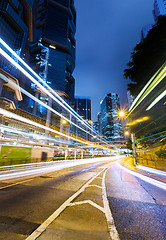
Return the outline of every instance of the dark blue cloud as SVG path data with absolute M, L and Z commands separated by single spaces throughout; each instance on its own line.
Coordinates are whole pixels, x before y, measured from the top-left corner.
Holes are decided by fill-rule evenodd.
M 125 105 L 126 99 L 126 86 L 127 82 L 123 77 L 123 70 L 126 64 L 130 59 L 130 53 L 136 44 L 140 41 L 141 31 L 143 26 L 154 22 L 152 14 L 153 4 L 154 0 L 121 0 L 117 1 L 107 0 L 75 0 L 75 4 L 77 12 L 77 28 L 76 39 L 77 43 L 76 50 L 76 66 L 74 74 L 76 81 L 76 95 L 87 96 L 91 97 L 92 101 L 92 120 L 96 120 L 96 113 L 100 110 L 99 105 L 100 101 L 103 99 L 104 95 L 110 92 L 115 92 L 119 94 L 121 99 L 121 103 Z

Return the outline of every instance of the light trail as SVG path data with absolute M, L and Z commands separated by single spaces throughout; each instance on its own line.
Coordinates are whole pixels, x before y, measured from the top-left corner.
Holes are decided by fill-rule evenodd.
M 117 164 L 118 166 L 125 171 L 134 176 L 137 177 L 142 180 L 151 184 L 164 190 L 166 190 L 166 184 L 164 183 L 149 177 L 143 175 L 128 169 L 124 167 L 118 163 Z
M 15 88 L 19 90 L 27 96 L 31 98 L 31 99 L 35 101 L 49 110 L 55 114 L 66 120 L 68 122 L 76 127 L 92 136 L 94 136 L 94 135 L 82 128 L 78 125 L 73 122 L 58 112 L 46 104 L 42 102 L 42 101 L 35 97 L 24 89 L 13 82 L 8 78 L 3 76 L 3 78 L 6 82 L 10 82 L 11 85 L 15 87 Z M 1 73 L 0 75 L 1 77 Z
M 149 106 L 146 110 L 147 112 L 149 110 L 154 106 L 165 96 L 166 96 L 166 90 L 160 94 Z
M 10 127 L 8 127 L 4 125 L 0 125 L 0 129 L 2 133 L 3 134 L 4 134 L 3 131 L 10 132 L 8 133 L 20 134 L 21 136 L 23 135 L 24 137 L 24 135 L 29 137 L 33 137 L 32 141 L 33 140 L 35 139 L 38 140 L 48 140 L 52 142 L 58 143 L 69 144 L 69 141 L 64 140 L 60 139 L 58 139 L 55 137 L 49 137 L 44 135 L 31 132 L 27 132 L 23 131 Z M 0 140 L 4 140 L 1 138 L 0 136 Z M 27 140 L 29 140 L 28 138 Z
M 95 148 L 104 149 L 109 151 L 111 150 L 102 146 L 93 144 L 92 142 L 84 141 L 80 140 L 69 135 L 64 134 L 55 130 L 38 123 L 35 122 L 31 120 L 25 118 L 14 113 L 8 111 L 1 108 L 0 109 L 0 114 L 4 115 L 10 118 L 12 118 L 16 120 L 20 121 L 24 123 L 26 123 L 39 128 L 52 132 L 62 136 L 68 139 L 74 140 L 75 142 L 84 143 L 82 144 L 87 145 Z
M 166 172 L 164 171 L 163 171 L 156 169 L 151 168 L 140 165 L 139 165 L 135 167 L 137 167 L 137 168 L 148 172 L 156 174 L 162 176 L 166 177 Z
M 114 161 L 120 158 L 120 156 L 116 156 L 112 157 L 107 157 L 97 158 L 91 159 L 93 158 L 85 159 L 70 160 L 62 161 L 57 161 L 52 164 L 50 165 L 52 166 L 43 166 L 41 167 L 39 163 L 39 168 L 32 169 L 26 170 L 26 167 L 24 171 L 23 169 L 20 171 L 18 170 L 15 172 L 10 173 L 10 172 L 11 171 L 3 172 L 0 177 L 0 181 L 16 178 L 25 177 L 32 175 L 39 175 L 51 172 L 57 171 L 63 169 L 72 167 L 86 164 L 90 163 L 94 163 L 108 161 L 110 162 L 111 160 Z M 30 167 L 31 164 L 30 163 L 28 167 Z M 32 165 L 33 167 L 33 164 Z
M 149 81 L 144 87 L 133 102 L 129 110 L 129 114 L 127 115 L 130 115 L 134 110 L 146 97 L 165 77 L 166 75 L 166 63 L 164 63 L 161 68 L 157 71 Z
M 37 73 L 30 68 L 14 51 L 0 38 L 0 43 L 13 55 L 23 64 L 26 68 L 44 84 L 47 88 L 45 88 L 37 81 L 27 72 L 16 62 L 7 54 L 1 49 L 0 48 L 0 53 L 7 59 L 15 66 L 25 75 L 40 88 L 49 96 L 55 101 L 57 102 L 64 108 L 80 121 L 82 123 L 85 125 L 93 132 L 98 136 L 98 139 L 102 139 L 93 129 L 84 119 L 79 116 L 79 114 L 74 111 L 59 95 L 41 78 L 39 77 Z M 56 97 L 55 99 L 54 96 L 47 90 L 48 88 Z M 106 142 L 102 140 L 104 143 L 108 143 Z
M 33 126 L 38 127 L 45 130 L 56 133 L 57 134 L 67 138 L 70 139 L 74 140 L 74 141 L 82 143 L 86 145 L 93 145 L 92 143 L 88 143 L 72 137 L 70 136 L 57 131 L 43 125 L 35 122 L 33 121 L 20 116 L 8 111 L 1 108 L 0 109 L 0 114 L 4 115 L 10 118 L 12 118 L 19 121 L 29 124 Z

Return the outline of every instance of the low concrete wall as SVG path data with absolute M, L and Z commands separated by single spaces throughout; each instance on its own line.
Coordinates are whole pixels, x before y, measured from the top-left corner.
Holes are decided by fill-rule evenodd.
M 36 160 L 39 161 L 43 161 L 52 160 L 54 153 L 54 149 L 40 148 L 34 148 L 36 147 L 32 148 L 31 155 L 31 159 L 32 161 Z

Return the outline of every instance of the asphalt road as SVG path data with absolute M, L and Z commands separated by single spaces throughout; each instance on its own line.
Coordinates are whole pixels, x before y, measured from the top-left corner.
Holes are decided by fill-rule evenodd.
M 25 239 L 46 220 L 49 216 L 53 214 L 55 210 L 59 208 L 63 203 L 83 186 L 87 181 L 93 177 L 104 168 L 103 163 L 92 163 L 94 164 L 84 165 L 79 167 L 75 167 L 64 169 L 50 173 L 45 174 L 24 179 L 24 178 L 15 180 L 1 181 L 0 184 L 0 240 L 16 240 Z M 109 239 L 108 233 L 104 234 L 107 232 L 107 227 L 105 222 L 104 232 L 101 231 L 100 238 L 101 240 L 101 235 L 106 237 L 103 239 Z M 89 215 L 95 210 L 90 208 Z M 103 220 L 103 216 L 99 216 L 101 223 Z M 88 239 L 97 239 L 95 233 L 93 238 Z M 92 194 L 88 193 L 88 199 L 90 195 L 94 195 L 93 191 Z M 55 239 L 50 237 L 44 239 Z M 88 234 L 90 237 L 90 228 Z M 85 216 L 87 213 L 85 210 Z M 95 213 L 99 215 L 101 213 Z M 64 240 L 65 238 L 59 238 Z
M 108 166 L 108 159 L 106 162 L 92 163 L 84 165 L 67 168 L 37 176 L 30 176 L 25 178 L 5 180 L 0 182 L 0 240 L 24 240 L 22 239 L 55 240 L 108 240 L 112 239 L 129 240 L 166 240 L 166 191 L 152 185 L 128 173 L 117 165 L 113 159 Z M 113 222 L 109 215 L 107 219 L 103 195 L 103 180 L 106 175 L 106 187 L 109 204 L 113 218 Z M 34 239 L 34 235 L 40 231 L 40 235 Z M 110 224 L 108 231 L 108 223 Z
M 110 207 L 120 239 L 123 240 L 166 240 L 166 191 L 161 189 L 134 176 L 128 173 L 116 164 L 115 164 L 108 170 L 106 179 L 107 193 L 108 198 Z

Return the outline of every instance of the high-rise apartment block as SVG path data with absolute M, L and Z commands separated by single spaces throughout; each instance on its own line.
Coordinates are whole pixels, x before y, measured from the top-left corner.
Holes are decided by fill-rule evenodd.
M 101 102 L 101 123 L 102 133 L 108 140 L 112 141 L 116 141 L 123 140 L 123 134 L 122 125 L 120 120 L 118 117 L 118 112 L 120 108 L 119 96 L 115 93 L 110 93 L 105 96 L 105 97 Z

